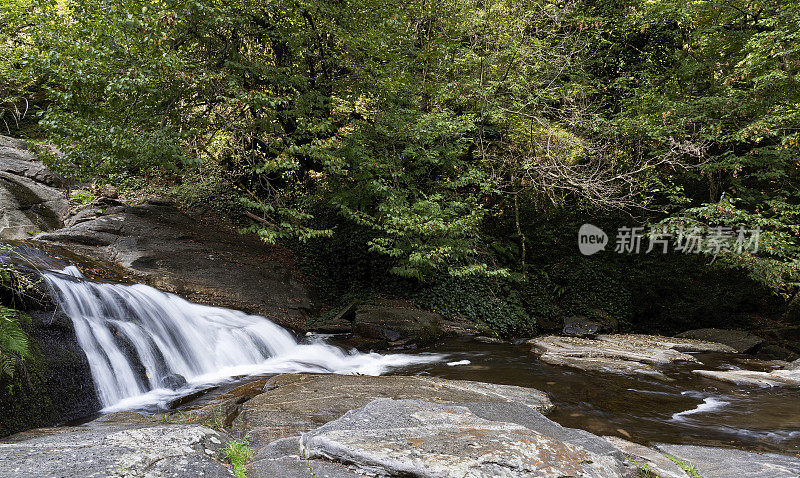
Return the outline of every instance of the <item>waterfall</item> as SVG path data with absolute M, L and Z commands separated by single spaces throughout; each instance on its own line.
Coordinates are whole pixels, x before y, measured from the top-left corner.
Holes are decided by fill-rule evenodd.
M 442 356 L 348 352 L 320 341 L 308 344 L 299 344 L 289 332 L 263 317 L 227 309 L 196 304 L 148 286 L 98 283 L 87 280 L 73 265 L 63 270 L 44 272 L 43 276 L 56 293 L 61 308 L 72 320 L 79 344 L 86 354 L 99 398 L 106 411 L 140 408 L 156 405 L 162 406 L 173 398 L 238 377 L 271 373 L 302 372 L 378 375 L 393 368 L 439 360 Z M 173 373 L 187 378 L 188 385 L 177 392 L 162 387 L 160 381 Z

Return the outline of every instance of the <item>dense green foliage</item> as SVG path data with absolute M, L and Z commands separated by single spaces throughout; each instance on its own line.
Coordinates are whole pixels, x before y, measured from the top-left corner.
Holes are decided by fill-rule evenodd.
M 680 172 L 659 175 L 664 187 L 651 192 L 671 195 L 670 201 L 656 202 L 671 214 L 664 223 L 706 227 L 747 225 L 764 229 L 760 254 L 721 254 L 720 261 L 748 269 L 757 279 L 784 293 L 797 285 L 798 222 L 798 154 L 800 46 L 800 5 L 793 1 L 705 2 L 650 2 L 642 4 L 615 5 L 616 10 L 600 5 L 593 13 L 615 20 L 605 22 L 608 56 L 599 66 L 610 87 L 614 105 L 604 114 L 609 126 L 626 135 L 625 142 L 649 155 L 693 155 L 697 166 Z
M 498 335 L 515 337 L 528 336 L 533 333 L 561 329 L 561 318 L 577 315 L 617 323 L 621 330 L 666 334 L 672 334 L 697 327 L 752 327 L 754 318 L 780 315 L 782 300 L 770 294 L 766 288 L 750 281 L 744 271 L 731 271 L 722 263 L 707 264 L 703 256 L 678 254 L 641 256 L 618 254 L 584 257 L 575 252 L 574 231 L 586 218 L 559 211 L 534 223 L 540 226 L 524 229 L 530 246 L 529 271 L 525 276 L 516 273 L 506 277 L 469 276 L 456 278 L 445 272 L 432 275 L 421 281 L 401 277 L 388 273 L 392 259 L 370 250 L 365 244 L 370 232 L 367 228 L 341 225 L 333 237 L 315 239 L 295 246 L 303 274 L 314 278 L 321 298 L 332 309 L 310 323 L 311 328 L 335 315 L 353 299 L 369 302 L 378 298 L 406 298 L 421 307 L 483 326 Z M 517 252 L 512 248 L 495 252 L 496 259 L 506 264 L 514 263 Z
M 80 179 L 99 178 L 132 190 L 157 181 L 198 203 L 218 197 L 223 211 L 268 242 L 284 241 L 307 253 L 312 248 L 359 251 L 352 261 L 338 260 L 345 273 L 385 283 L 384 291 L 400 290 L 421 305 L 489 323 L 502 333 L 530 329 L 536 321 L 567 313 L 608 314 L 625 323 L 637 322 L 639 297 L 657 297 L 661 283 L 675 292 L 690 269 L 709 267 L 699 275 L 733 268 L 788 298 L 798 287 L 800 88 L 800 6 L 796 1 L 700 0 L 694 2 L 609 0 L 461 0 L 392 2 L 385 0 L 133 0 L 13 0 L 2 7 L 0 94 L 7 116 L 26 100 L 37 115 L 40 134 L 58 145 L 64 155 L 49 158 L 54 168 Z M 578 256 L 573 238 L 581 222 L 603 224 L 607 231 L 626 225 L 658 226 L 672 232 L 746 227 L 763 229 L 759 251 L 703 250 L 704 254 L 618 257 L 609 250 L 591 258 Z M 338 293 L 359 295 L 357 284 Z M 720 300 L 728 294 L 706 291 Z

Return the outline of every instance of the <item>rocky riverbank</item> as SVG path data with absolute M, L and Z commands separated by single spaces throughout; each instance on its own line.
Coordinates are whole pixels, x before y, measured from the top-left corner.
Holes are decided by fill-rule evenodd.
M 675 478 L 687 476 L 688 469 L 705 478 L 729 478 L 733 469 L 755 478 L 795 477 L 800 473 L 800 459 L 786 455 L 754 453 L 720 448 L 662 444 L 646 446 L 613 437 L 602 437 L 580 430 L 563 427 L 544 416 L 552 406 L 545 393 L 530 388 L 421 377 L 394 376 L 386 377 L 285 374 L 237 388 L 198 409 L 161 417 L 147 417 L 124 411 L 80 426 L 35 430 L 13 436 L 0 443 L 0 476 L 159 476 L 170 477 L 231 476 L 224 448 L 235 437 L 247 437 L 252 456 L 246 465 L 247 477 L 322 477 L 343 478 L 371 476 L 465 477 L 540 477 L 575 476 L 603 478 L 653 476 Z

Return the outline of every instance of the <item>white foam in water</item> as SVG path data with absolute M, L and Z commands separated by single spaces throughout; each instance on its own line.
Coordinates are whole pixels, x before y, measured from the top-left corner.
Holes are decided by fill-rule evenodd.
M 454 366 L 467 365 L 471 364 L 471 361 L 469 360 L 460 360 L 462 361 L 458 361 L 448 362 L 447 365 L 450 366 Z
M 692 409 L 676 413 L 672 415 L 672 420 L 679 421 L 683 421 L 686 416 L 701 413 L 707 413 L 721 408 L 730 403 L 713 397 L 707 397 L 703 399 L 703 403 Z
M 289 332 L 263 317 L 227 309 L 200 305 L 144 285 L 101 284 L 85 280 L 77 268 L 71 266 L 58 273 L 44 273 L 45 280 L 57 291 L 63 311 L 72 319 L 79 344 L 86 354 L 98 394 L 105 411 L 143 408 L 155 405 L 163 406 L 171 400 L 194 390 L 232 381 L 237 377 L 275 373 L 299 372 L 378 375 L 395 368 L 441 360 L 445 356 L 436 354 L 416 355 L 349 352 L 320 341 L 309 344 L 299 344 Z M 180 374 L 187 379 L 189 386 L 179 392 L 159 387 L 161 380 L 169 374 Z

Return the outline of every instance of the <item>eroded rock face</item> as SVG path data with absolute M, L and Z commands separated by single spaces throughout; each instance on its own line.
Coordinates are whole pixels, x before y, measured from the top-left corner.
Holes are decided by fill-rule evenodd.
M 0 135 L 0 171 L 28 178 L 45 185 L 56 188 L 64 186 L 65 182 L 64 178 L 52 172 L 41 162 L 36 160 L 25 141 Z
M 60 228 L 69 210 L 69 204 L 65 196 L 57 187 L 63 185 L 63 179 L 48 170 L 41 162 L 37 161 L 23 141 L 0 136 L 0 240 L 20 240 L 27 239 L 34 233 Z
M 138 414 L 124 413 L 119 415 L 113 415 L 81 426 L 33 430 L 13 436 L 0 444 L 0 477 L 40 476 L 121 477 L 227 477 L 231 474 L 221 462 L 225 437 L 211 429 L 197 425 L 156 425 Z
M 532 350 L 543 362 L 555 365 L 567 366 L 587 370 L 617 373 L 636 373 L 665 378 L 657 367 L 681 361 L 690 362 L 698 361 L 686 352 L 736 352 L 733 348 L 725 345 L 689 339 L 673 338 L 659 336 L 614 334 L 616 335 L 600 335 L 595 339 L 572 337 L 546 336 L 531 340 Z
M 222 226 L 212 218 L 191 217 L 164 203 L 125 206 L 108 199 L 82 209 L 69 219 L 65 228 L 36 236 L 37 240 L 60 245 L 96 260 L 109 262 L 122 267 L 137 280 L 184 297 L 195 302 L 231 308 L 262 315 L 286 327 L 302 329 L 311 307 L 308 291 L 294 265 L 289 252 L 281 248 L 268 246 L 255 237 L 243 235 Z
M 234 427 L 248 433 L 255 444 L 265 444 L 276 439 L 293 436 L 339 418 L 349 410 L 363 406 L 376 398 L 419 399 L 434 402 L 452 403 L 457 402 L 516 402 L 539 411 L 549 410 L 553 405 L 544 393 L 534 389 L 457 380 L 449 380 L 417 376 L 378 376 L 284 374 L 269 379 L 264 388 L 264 392 L 243 403 L 240 412 L 233 423 Z M 230 406 L 224 406 L 220 403 L 220 410 L 229 410 Z
M 551 477 L 576 476 L 609 478 L 635 475 L 634 468 L 613 456 L 596 454 L 577 445 L 558 440 L 521 425 L 481 418 L 464 406 L 409 400 L 376 399 L 360 409 L 349 412 L 342 417 L 302 436 L 301 445 L 306 456 L 312 458 L 326 458 L 354 465 L 363 470 L 380 470 L 390 475 L 426 477 Z
M 28 337 L 30 354 L 25 361 L 25 371 L 11 377 L 0 373 L 0 437 L 33 427 L 47 426 L 90 416 L 101 408 L 95 389 L 88 361 L 77 340 L 71 319 L 57 309 L 57 301 L 49 295 L 49 290 L 40 278 L 36 269 L 36 258 L 18 257 L 18 264 L 12 261 L 15 255 L 4 249 L 0 254 L 0 261 L 8 261 L 16 265 L 11 277 L 15 283 L 29 284 L 31 288 L 22 293 L 1 297 L 2 302 L 24 312 L 31 319 L 22 321 L 22 326 Z

